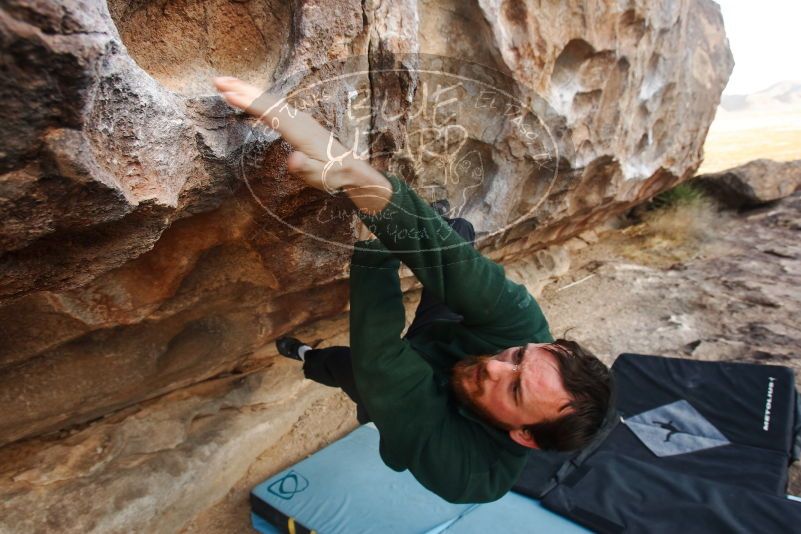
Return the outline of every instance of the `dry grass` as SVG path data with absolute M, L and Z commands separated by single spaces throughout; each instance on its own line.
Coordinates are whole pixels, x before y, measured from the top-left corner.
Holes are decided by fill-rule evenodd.
M 644 232 L 652 236 L 661 238 L 678 243 L 693 242 L 706 242 L 713 238 L 717 235 L 726 216 L 720 212 L 716 203 L 706 197 L 703 197 L 688 203 L 682 203 L 652 212 L 647 216 L 644 225 Z
M 674 264 L 691 260 L 709 252 L 716 251 L 715 243 L 730 219 L 728 212 L 722 212 L 715 201 L 696 192 L 695 194 L 679 193 L 672 196 L 668 192 L 667 199 L 660 208 L 645 212 L 640 223 L 627 228 L 622 232 L 620 246 L 621 254 L 630 260 L 641 264 L 659 267 L 668 267 Z M 690 188 L 684 185 L 679 187 Z

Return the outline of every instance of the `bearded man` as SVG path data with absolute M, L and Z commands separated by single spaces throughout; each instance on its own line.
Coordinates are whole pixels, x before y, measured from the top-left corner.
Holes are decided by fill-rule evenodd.
M 363 224 L 350 261 L 350 347 L 313 348 L 294 338 L 284 336 L 276 341 L 280 354 L 303 362 L 305 377 L 326 385 L 342 388 L 356 404 L 359 422 L 373 421 L 380 434 L 379 452 L 385 464 L 397 471 L 409 470 L 422 485 L 451 503 L 488 502 L 502 497 L 519 478 L 531 449 L 575 450 L 590 442 L 603 423 L 610 397 L 609 370 L 599 359 L 573 341 L 553 338 L 541 308 L 524 286 L 506 278 L 504 268 L 475 250 L 473 225 L 463 218 L 447 218 L 447 202 L 428 204 L 397 176 L 375 170 L 365 161 L 356 159 L 310 116 L 240 80 L 225 77 L 214 81 L 228 103 L 257 116 L 275 129 L 296 148 L 288 160 L 288 170 L 316 189 L 345 192 L 352 201 Z M 398 270 L 403 262 L 424 286 L 415 317 L 405 334 L 405 314 Z

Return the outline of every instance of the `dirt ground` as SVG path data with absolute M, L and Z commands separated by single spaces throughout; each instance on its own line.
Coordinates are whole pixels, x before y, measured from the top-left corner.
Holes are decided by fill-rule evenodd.
M 797 370 L 797 387 L 801 382 L 801 356 L 797 353 L 801 332 L 797 319 L 801 306 L 801 193 L 773 205 L 746 213 L 719 212 L 713 203 L 703 202 L 645 215 L 638 221 L 618 220 L 602 231 L 585 234 L 553 252 L 563 256 L 567 248 L 570 268 L 555 275 L 529 272 L 524 281 L 536 293 L 545 285 L 539 300 L 548 317 L 555 336 L 565 336 L 580 341 L 611 366 L 617 354 L 632 352 L 708 360 L 751 362 L 789 366 Z M 251 475 L 236 485 L 225 499 L 187 525 L 183 532 L 223 533 L 249 531 L 247 492 L 258 480 Z M 310 410 L 304 417 L 315 421 L 300 421 L 298 434 L 289 436 L 276 446 L 274 458 L 300 458 L 327 444 L 307 429 L 334 425 L 337 434 L 355 425 L 351 412 L 343 422 L 317 416 L 318 410 Z M 286 466 L 265 453 L 252 473 L 276 472 Z M 790 493 L 801 494 L 801 470 L 797 462 L 791 469 Z M 347 327 L 345 316 L 332 319 L 325 332 Z M 407 295 L 407 311 L 410 315 L 416 303 L 416 291 Z M 507 266 L 507 272 L 520 274 L 524 262 Z M 337 402 L 350 403 L 343 397 Z

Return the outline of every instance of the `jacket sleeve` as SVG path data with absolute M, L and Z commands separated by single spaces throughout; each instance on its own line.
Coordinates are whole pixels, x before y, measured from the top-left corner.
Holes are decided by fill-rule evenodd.
M 548 324 L 540 307 L 524 286 L 508 279 L 502 266 L 483 256 L 458 234 L 422 199 L 398 177 L 384 173 L 393 188 L 389 204 L 380 212 L 370 216 L 359 211 L 359 217 L 393 255 L 410 268 L 424 287 L 455 312 L 463 316 L 463 324 L 467 327 L 508 340 L 551 339 Z
M 487 440 L 475 426 L 450 412 L 448 393 L 436 386 L 432 368 L 401 335 L 406 322 L 398 271 L 400 263 L 378 240 L 356 242 L 351 262 L 351 281 L 350 339 L 354 376 L 362 401 L 381 435 L 380 453 L 384 462 L 391 468 L 400 471 L 408 469 L 423 486 L 450 502 L 484 502 L 497 499 L 510 489 L 503 485 L 513 477 L 491 463 L 495 454 L 486 454 Z
M 400 335 L 405 326 L 405 314 L 398 272 L 400 262 L 377 240 L 356 242 L 351 261 L 350 276 L 350 341 L 354 372 L 357 387 L 369 414 L 380 428 L 382 419 L 407 410 L 403 403 L 410 392 L 433 383 L 432 368 Z

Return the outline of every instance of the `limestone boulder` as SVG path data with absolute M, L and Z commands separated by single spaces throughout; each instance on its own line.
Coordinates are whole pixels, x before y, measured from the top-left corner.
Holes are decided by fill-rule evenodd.
M 701 160 L 704 138 L 733 65 L 718 6 L 711 0 L 556 2 L 537 6 L 518 0 L 364 2 L 353 0 L 234 1 L 8 0 L 0 8 L 0 43 L 4 51 L 0 95 L 5 127 L 0 132 L 0 385 L 0 444 L 69 427 L 247 366 L 255 351 L 283 333 L 346 310 L 349 248 L 354 240 L 352 206 L 344 199 L 309 190 L 285 171 L 290 146 L 273 131 L 225 105 L 210 85 L 213 74 L 234 75 L 282 95 L 312 114 L 378 168 L 400 174 L 428 198 L 448 196 L 455 211 L 476 223 L 481 248 L 495 260 L 514 260 L 575 235 L 694 174 Z
M 758 159 L 737 167 L 720 172 L 701 175 L 694 179 L 694 183 L 699 185 L 726 206 L 733 208 L 752 207 L 789 196 L 801 188 L 801 160 L 786 162 L 779 162 L 767 159 Z

